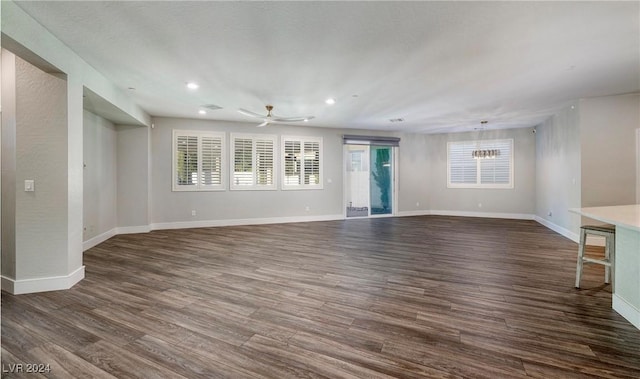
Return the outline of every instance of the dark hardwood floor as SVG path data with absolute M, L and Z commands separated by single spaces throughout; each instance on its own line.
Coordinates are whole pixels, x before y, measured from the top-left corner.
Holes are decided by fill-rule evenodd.
M 585 377 L 640 378 L 640 331 L 611 309 L 610 286 L 603 284 L 603 266 L 586 266 L 582 290 L 574 289 L 576 244 L 532 221 L 426 216 L 270 225 L 171 230 L 115 237 L 84 253 L 86 278 L 70 290 L 17 296 L 2 293 L 2 377 L 189 378 L 419 378 L 581 378 Z M 42 375 L 7 373 L 14 364 L 49 364 L 51 371 Z M 593 247 L 591 254 L 602 253 Z

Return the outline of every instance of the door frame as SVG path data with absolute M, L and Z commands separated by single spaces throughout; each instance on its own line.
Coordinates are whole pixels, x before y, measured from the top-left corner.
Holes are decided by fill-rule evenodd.
M 399 154 L 397 146 L 389 146 L 392 150 L 393 169 L 392 188 L 392 212 L 388 214 L 371 215 L 371 200 L 369 197 L 368 212 L 368 216 L 361 216 L 347 217 L 347 178 L 348 146 L 358 144 L 343 144 L 343 161 L 342 165 L 343 179 L 343 205 L 342 210 L 344 219 L 353 219 L 376 218 L 393 217 L 397 216 L 398 202 L 398 187 L 399 179 L 398 170 L 399 166 L 398 159 Z M 370 145 L 361 145 L 369 147 L 369 156 L 370 154 Z M 368 185 L 371 186 L 371 181 Z

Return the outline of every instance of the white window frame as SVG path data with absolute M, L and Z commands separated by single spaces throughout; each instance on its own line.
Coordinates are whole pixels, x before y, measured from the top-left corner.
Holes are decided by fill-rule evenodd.
M 467 140 L 463 141 L 451 141 L 447 142 L 447 188 L 471 188 L 494 189 L 514 189 L 514 139 L 494 139 L 492 140 L 477 140 L 471 141 Z M 455 144 L 470 143 L 476 143 L 478 149 L 493 149 L 492 144 L 500 143 L 504 143 L 506 142 L 510 143 L 509 162 L 509 183 L 500 184 L 498 183 L 481 183 L 481 166 L 483 159 L 475 159 L 477 164 L 476 175 L 476 183 L 451 183 L 451 146 Z
M 221 132 L 201 131 L 177 130 L 173 130 L 172 137 L 172 191 L 222 191 L 226 190 L 226 169 L 227 165 L 226 160 L 226 148 L 225 133 Z M 221 183 L 214 185 L 205 185 L 198 183 L 191 185 L 179 185 L 177 179 L 177 153 L 178 137 L 182 136 L 193 137 L 197 137 L 197 177 L 200 178 L 202 169 L 202 138 L 207 137 L 220 139 L 221 148 L 220 159 L 220 173 Z
M 323 182 L 324 178 L 323 171 L 323 162 L 324 158 L 323 149 L 323 137 L 301 136 L 282 136 L 281 139 L 280 153 L 282 180 L 282 190 L 312 190 L 323 189 Z M 318 143 L 318 147 L 319 155 L 318 159 L 319 169 L 318 176 L 319 174 L 318 184 L 306 184 L 302 183 L 298 184 L 287 184 L 286 167 L 286 152 L 285 150 L 287 141 L 299 142 L 302 150 L 302 155 L 304 158 L 304 143 Z M 300 176 L 304 179 L 304 173 L 305 165 L 303 160 L 300 164 L 301 170 L 302 172 Z
M 230 136 L 230 157 L 229 164 L 230 190 L 277 190 L 278 177 L 277 173 L 278 163 L 278 155 L 277 136 L 273 135 L 257 134 L 231 133 Z M 235 143 L 237 138 L 247 139 L 252 141 L 252 151 L 251 158 L 253 162 L 252 169 L 252 176 L 253 184 L 249 185 L 240 185 L 235 183 Z M 256 151 L 257 141 L 271 141 L 273 145 L 272 153 L 273 155 L 272 178 L 272 183 L 267 185 L 263 184 L 257 184 L 257 178 Z

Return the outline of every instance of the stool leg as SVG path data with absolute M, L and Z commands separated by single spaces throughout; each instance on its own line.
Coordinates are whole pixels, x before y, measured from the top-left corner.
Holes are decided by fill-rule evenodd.
M 609 268 L 611 276 L 612 293 L 615 293 L 615 235 L 610 238 L 611 239 L 610 258 L 609 257 L 610 264 Z
M 583 266 L 583 260 L 586 242 L 586 231 L 583 229 L 581 229 L 579 246 L 578 251 L 577 263 L 576 274 L 576 279 L 575 288 L 580 288 L 580 284 Z
M 610 262 L 610 257 L 611 245 L 610 247 L 611 241 L 611 237 L 605 237 L 605 259 Z M 609 266 L 605 266 L 605 283 L 610 283 L 610 277 L 611 267 Z

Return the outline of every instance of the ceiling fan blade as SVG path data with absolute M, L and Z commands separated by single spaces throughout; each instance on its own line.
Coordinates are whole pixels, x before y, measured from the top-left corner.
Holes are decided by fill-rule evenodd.
M 266 121 L 258 125 L 256 126 L 258 127 L 262 127 L 266 126 L 270 124 L 270 121 Z
M 265 116 L 264 115 L 255 113 L 241 108 L 237 110 L 240 113 L 247 116 L 257 118 L 265 118 Z
M 309 116 L 305 117 L 282 117 L 274 118 L 274 121 L 283 122 L 296 122 L 307 121 L 312 119 L 316 117 L 313 116 Z

